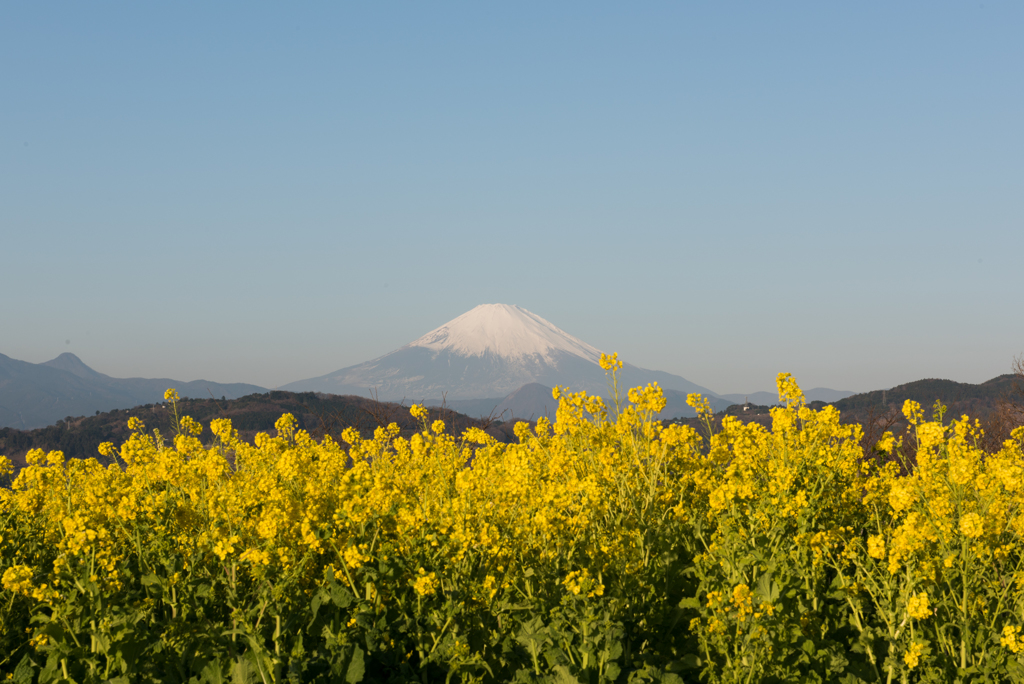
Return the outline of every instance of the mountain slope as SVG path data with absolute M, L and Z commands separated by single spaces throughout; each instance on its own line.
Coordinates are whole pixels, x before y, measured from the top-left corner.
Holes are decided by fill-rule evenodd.
M 527 385 L 535 383 L 549 387 L 557 385 L 604 396 L 609 394 L 606 374 L 598 364 L 601 351 L 521 307 L 501 304 L 487 304 L 478 306 L 399 349 L 381 357 L 322 376 L 288 384 L 279 389 L 291 391 L 313 391 L 366 396 L 373 391 L 379 399 L 435 402 L 504 397 Z M 684 392 L 714 393 L 679 376 L 626 364 L 619 374 L 623 389 L 656 381 L 664 388 Z
M 238 383 L 226 384 L 201 380 L 186 382 L 165 378 L 114 378 L 93 370 L 73 354 L 65 353 L 52 360 L 38 364 L 21 361 L 0 354 L 0 427 L 27 429 L 44 427 L 68 416 L 80 416 L 163 401 L 163 392 L 170 387 L 176 388 L 182 397 L 226 397 L 235 398 L 267 390 L 258 386 Z
M 495 411 L 495 415 L 500 416 L 504 420 L 535 420 L 543 416 L 551 420 L 555 420 L 558 404 L 552 397 L 552 388 L 536 383 L 531 383 L 520 388 L 505 398 Z
M 987 407 L 997 400 L 1017 395 L 1022 391 L 1021 378 L 1012 374 L 1001 375 L 979 384 L 963 383 L 942 379 L 926 379 L 903 384 L 887 390 L 880 390 L 848 396 L 832 403 L 842 411 L 894 406 L 898 408 L 908 399 L 918 402 L 927 409 L 937 400 L 945 404 L 973 401 Z

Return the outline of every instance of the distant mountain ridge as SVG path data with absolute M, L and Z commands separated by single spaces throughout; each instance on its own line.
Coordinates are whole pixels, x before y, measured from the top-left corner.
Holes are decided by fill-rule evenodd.
M 225 400 L 208 398 L 183 399 L 179 402 L 178 413 L 192 417 L 205 428 L 200 434 L 200 440 L 208 445 L 216 439 L 208 429 L 213 418 L 228 418 L 243 440 L 252 442 L 257 432 L 275 433 L 275 422 L 285 413 L 291 413 L 296 418 L 296 426 L 318 440 L 329 434 L 336 442 L 343 443 L 342 434 L 347 427 L 356 428 L 365 439 L 372 438 L 377 427 L 395 422 L 399 427 L 401 435 L 407 437 L 420 429 L 420 420 L 410 414 L 408 407 L 378 402 L 366 398 L 272 391 Z M 0 453 L 11 459 L 16 469 L 24 467 L 26 454 L 30 449 L 61 450 L 67 458 L 95 458 L 104 465 L 114 463 L 113 458 L 99 454 L 98 447 L 102 442 L 123 443 L 133 432 L 126 426 L 131 416 L 142 420 L 148 430 L 158 429 L 165 438 L 174 434 L 173 415 L 166 404 L 152 404 L 90 415 L 31 430 L 0 427 Z M 514 441 L 513 424 L 484 423 L 452 412 L 434 410 L 430 419 L 443 419 L 450 434 L 461 434 L 467 427 L 480 427 L 500 442 Z M 9 485 L 0 472 L 0 486 Z
M 513 420 L 535 420 L 543 416 L 554 421 L 559 403 L 553 399 L 552 389 L 535 382 L 522 387 L 504 398 L 445 401 L 444 406 L 458 412 L 474 418 L 491 418 L 504 421 Z M 666 419 L 695 416 L 697 412 L 686 403 L 687 393 L 662 388 L 666 401 L 666 406 L 655 418 Z M 713 395 L 706 395 L 714 412 L 720 411 L 736 403 Z M 427 406 L 441 406 L 441 401 L 428 401 Z M 607 404 L 611 410 L 610 400 L 606 399 Z
M 234 398 L 268 391 L 260 386 L 240 383 L 217 383 L 201 380 L 186 382 L 165 378 L 114 378 L 93 370 L 72 353 L 63 353 L 54 359 L 37 364 L 22 361 L 0 354 L 0 427 L 27 429 L 41 428 L 69 416 L 80 416 L 163 401 L 163 392 L 173 386 L 182 397 L 223 397 Z
M 732 393 L 720 395 L 738 405 L 749 401 L 750 404 L 771 406 L 780 404 L 777 392 L 760 391 L 747 394 Z M 831 403 L 853 395 L 855 392 L 820 388 L 803 391 L 807 402 L 820 401 L 827 403 Z
M 853 395 L 831 403 L 842 411 L 857 410 L 875 407 L 894 406 L 898 408 L 908 399 L 918 401 L 927 410 L 933 402 L 938 400 L 945 404 L 974 400 L 978 401 L 989 402 L 1020 393 L 1024 388 L 1021 387 L 1022 379 L 1014 374 L 1004 374 L 978 384 L 964 383 L 943 379 L 925 379 L 904 384 L 885 390 L 879 390 Z
M 475 417 L 500 416 L 522 418 L 553 417 L 558 404 L 551 397 L 551 388 L 557 386 L 611 399 L 607 373 L 599 366 L 600 350 L 519 306 L 483 303 L 396 350 L 375 359 L 324 375 L 286 384 L 278 390 L 360 396 L 384 401 L 446 406 Z M 93 370 L 73 354 L 66 353 L 42 364 L 32 364 L 0 355 L 0 426 L 29 429 L 52 424 L 63 418 L 163 401 L 163 391 L 173 385 L 182 397 L 239 397 L 268 391 L 256 385 L 138 378 L 116 379 Z M 656 382 L 663 390 L 667 404 L 659 418 L 694 416 L 694 410 L 686 405 L 686 395 L 696 392 L 706 396 L 716 412 L 734 403 L 777 404 L 775 393 L 720 395 L 681 376 L 626 364 L 618 371 L 619 392 Z M 833 401 L 853 393 L 817 388 L 806 393 L 808 400 Z

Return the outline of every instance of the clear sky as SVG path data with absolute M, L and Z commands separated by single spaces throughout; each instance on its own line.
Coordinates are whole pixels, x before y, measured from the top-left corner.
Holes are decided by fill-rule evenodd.
M 277 385 L 330 372 L 389 352 L 483 302 L 518 304 L 595 346 L 644 367 L 672 372 L 722 393 L 772 389 L 776 372 L 791 371 L 803 386 L 866 391 L 932 376 L 977 383 L 1010 370 L 1024 340 L 1024 2 L 523 3 L 4 3 L 0 8 L 0 354 L 38 363 L 69 350 L 104 374 Z

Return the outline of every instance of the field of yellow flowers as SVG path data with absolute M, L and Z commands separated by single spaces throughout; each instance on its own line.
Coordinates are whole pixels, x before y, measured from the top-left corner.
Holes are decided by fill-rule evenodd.
M 706 432 L 653 420 L 665 402 L 657 386 L 633 389 L 620 403 L 556 389 L 557 420 L 516 425 L 517 444 L 499 444 L 478 428 L 453 436 L 421 407 L 411 407 L 424 429 L 407 440 L 392 425 L 364 441 L 355 430 L 316 442 L 285 414 L 270 434 L 244 443 L 226 419 L 204 426 L 181 416 L 176 435 L 163 436 L 133 419 L 126 443 L 98 445 L 114 466 L 35 451 L 10 488 L 0 490 L 0 672 L 14 682 L 883 682 L 1024 681 L 1024 427 L 995 454 L 979 449 L 979 429 L 966 418 L 949 423 L 938 406 L 932 421 L 911 401 L 903 408 L 916 433 L 914 463 L 901 458 L 904 446 L 887 434 L 870 454 L 862 452 L 860 427 L 841 424 L 836 409 L 810 410 L 793 378 L 783 373 L 771 430 L 727 418 L 716 432 L 706 403 L 696 394 L 690 400 L 706 420 Z M 614 356 L 601 358 L 614 383 L 620 363 Z

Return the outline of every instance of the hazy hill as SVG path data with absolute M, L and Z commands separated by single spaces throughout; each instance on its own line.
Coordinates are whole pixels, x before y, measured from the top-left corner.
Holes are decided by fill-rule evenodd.
M 720 395 L 738 405 L 746 403 L 770 406 L 779 404 L 777 392 L 760 391 L 747 394 L 732 393 Z M 818 401 L 829 403 L 854 395 L 853 392 L 820 387 L 803 391 L 807 402 Z
M 231 399 L 185 399 L 178 403 L 179 415 L 190 415 L 206 428 L 199 438 L 206 443 L 214 439 L 208 428 L 212 418 L 229 418 L 243 438 L 251 441 L 257 432 L 274 433 L 274 424 L 285 412 L 295 415 L 300 429 L 305 429 L 318 440 L 328 434 L 340 442 L 343 429 L 354 426 L 365 438 L 371 438 L 376 427 L 396 422 L 407 435 L 420 428 L 405 406 L 358 397 L 272 391 Z M 63 451 L 68 458 L 94 457 L 104 462 L 111 462 L 99 456 L 97 446 L 106 440 L 119 445 L 131 435 L 126 425 L 129 417 L 136 416 L 144 422 L 147 430 L 157 429 L 167 439 L 175 434 L 171 407 L 165 403 L 152 403 L 125 410 L 116 410 L 70 420 L 60 420 L 54 425 L 34 430 L 0 429 L 0 454 L 11 458 L 19 468 L 24 465 L 26 451 L 35 448 Z M 451 432 L 459 434 L 469 426 L 479 426 L 500 441 L 512 441 L 512 423 L 487 423 L 451 411 L 432 409 L 430 421 L 442 417 Z
M 531 383 L 520 388 L 506 397 L 497 408 L 495 415 L 500 416 L 504 419 L 521 420 L 536 420 L 542 416 L 554 421 L 556 417 L 558 402 L 553 398 L 552 388 L 536 383 Z
M 484 418 L 492 416 L 505 420 L 515 419 L 535 420 L 543 415 L 554 421 L 558 404 L 552 397 L 552 388 L 536 383 L 530 383 L 503 398 L 445 401 L 444 406 L 470 416 Z M 662 388 L 667 403 L 662 412 L 658 415 L 658 419 L 695 416 L 697 412 L 686 404 L 687 392 Z M 718 411 L 730 406 L 734 402 L 710 394 L 708 398 L 713 410 Z M 442 402 L 434 400 L 426 405 L 441 406 Z M 623 393 L 628 390 L 629 386 L 625 386 Z
M 182 397 L 223 397 L 234 398 L 268 390 L 257 386 L 239 383 L 225 384 L 200 380 L 189 382 L 165 378 L 114 378 L 93 370 L 73 354 L 65 353 L 52 360 L 38 364 L 21 361 L 0 354 L 0 427 L 31 429 L 51 425 L 62 418 L 87 415 L 162 401 L 164 391 L 170 387 L 176 388 Z
M 666 406 L 657 417 L 661 419 L 680 417 L 691 417 L 696 416 L 696 411 L 687 405 L 686 401 L 688 393 L 669 389 L 662 389 L 666 399 Z M 713 411 L 721 411 L 735 404 L 733 400 L 712 395 L 705 395 Z
M 482 418 L 492 417 L 501 420 L 535 420 L 542 416 L 554 420 L 557 404 L 552 397 L 552 388 L 536 383 L 529 383 L 505 397 L 480 399 L 446 400 L 428 400 L 425 405 L 437 407 L 443 406 L 471 417 Z
M 923 407 L 926 419 L 932 420 L 935 401 L 941 402 L 947 408 L 943 420 L 946 424 L 965 415 L 980 422 L 983 431 L 982 446 L 991 451 L 998 450 L 1013 429 L 1024 424 L 1024 374 L 1006 374 L 978 384 L 962 383 L 948 380 L 927 379 L 904 384 L 887 390 L 880 390 L 848 396 L 830 403 L 841 412 L 841 422 L 860 424 L 863 429 L 862 445 L 866 453 L 871 453 L 871 449 L 884 432 L 890 431 L 904 439 L 904 453 L 912 458 L 915 444 L 912 432 L 901 410 L 906 399 L 916 401 Z M 746 411 L 742 405 L 735 405 L 716 413 L 716 421 L 720 422 L 725 415 L 732 415 L 746 422 L 757 422 L 767 427 L 771 426 L 770 406 L 752 404 Z M 701 428 L 696 419 L 684 417 L 673 421 Z M 827 402 L 813 401 L 809 405 L 817 410 L 825 407 Z
M 1018 377 L 1012 374 L 1005 374 L 979 384 L 962 383 L 943 379 L 925 379 L 897 386 L 887 390 L 879 390 L 853 395 L 831 403 L 842 411 L 861 410 L 874 407 L 881 408 L 894 405 L 900 408 L 907 399 L 916 401 L 928 408 L 937 400 L 947 404 L 964 404 L 971 405 L 984 412 L 990 411 L 997 401 L 1014 393 L 1020 381 Z

